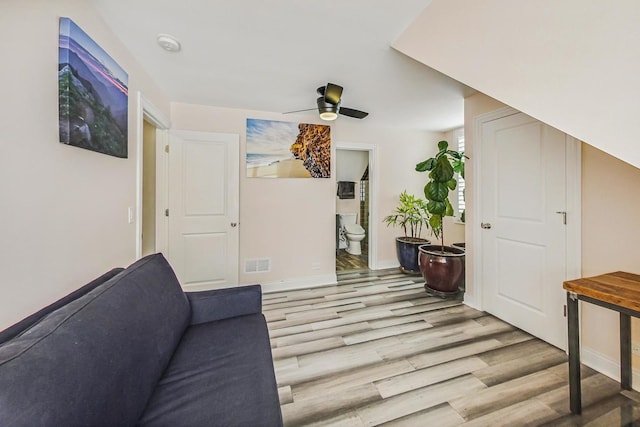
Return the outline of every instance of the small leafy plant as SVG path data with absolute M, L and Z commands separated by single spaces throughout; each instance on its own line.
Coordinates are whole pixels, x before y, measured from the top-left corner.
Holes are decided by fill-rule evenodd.
M 428 201 L 426 205 L 426 209 L 430 217 L 429 224 L 435 237 L 440 239 L 441 250 L 444 254 L 444 243 L 443 222 L 444 216 L 454 216 L 454 211 L 449 199 L 449 192 L 455 190 L 457 186 L 457 182 L 453 175 L 458 172 L 464 179 L 464 161 L 465 157 L 463 153 L 448 149 L 448 142 L 444 140 L 438 143 L 438 153 L 434 156 L 416 165 L 416 171 L 421 172 L 429 172 L 428 177 L 428 181 L 424 188 L 425 197 Z
M 428 230 L 429 224 L 429 214 L 427 208 L 427 203 L 424 199 L 418 198 L 403 191 L 400 195 L 399 200 L 399 204 L 393 214 L 386 216 L 383 220 L 388 226 L 401 227 L 404 232 L 405 238 L 420 239 L 423 227 Z

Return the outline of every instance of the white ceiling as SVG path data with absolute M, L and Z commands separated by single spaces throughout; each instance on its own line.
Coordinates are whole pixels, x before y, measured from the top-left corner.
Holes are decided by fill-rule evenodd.
M 181 1 L 155 0 L 89 0 L 97 9 L 109 27 L 113 30 L 172 101 L 235 108 L 279 112 L 315 107 L 316 88 L 330 82 L 344 86 L 342 106 L 368 111 L 370 115 L 361 124 L 441 131 L 460 126 L 463 122 L 463 97 L 473 92 L 469 88 L 395 51 L 389 46 L 432 0 L 189 0 Z M 156 35 L 168 32 L 182 43 L 182 52 L 168 53 L 156 44 Z M 353 121 L 357 119 L 341 116 L 339 121 Z M 309 117 L 317 118 L 317 112 L 310 112 Z

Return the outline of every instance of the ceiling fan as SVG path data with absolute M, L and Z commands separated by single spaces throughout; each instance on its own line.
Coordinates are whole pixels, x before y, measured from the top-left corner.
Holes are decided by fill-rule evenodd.
M 344 87 L 328 82 L 326 86 L 322 86 L 317 89 L 317 93 L 320 95 L 317 99 L 317 108 L 321 119 L 329 121 L 336 119 L 338 114 L 354 118 L 361 119 L 365 118 L 369 114 L 366 112 L 341 106 L 341 97 Z M 310 109 L 298 110 L 285 112 L 284 114 L 315 110 L 315 108 Z

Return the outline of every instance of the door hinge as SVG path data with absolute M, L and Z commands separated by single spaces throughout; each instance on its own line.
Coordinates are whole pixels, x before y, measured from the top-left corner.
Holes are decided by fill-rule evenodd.
M 165 216 L 168 217 L 169 217 L 169 209 L 165 209 Z
M 567 308 L 566 303 L 563 307 L 563 311 L 564 313 L 563 315 L 566 319 L 567 315 Z
M 165 146 L 165 152 L 168 153 L 169 153 L 170 149 L 168 144 L 166 145 Z

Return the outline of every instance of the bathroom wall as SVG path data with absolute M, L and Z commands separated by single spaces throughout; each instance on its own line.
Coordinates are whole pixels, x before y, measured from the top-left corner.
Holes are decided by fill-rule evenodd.
M 351 181 L 355 182 L 355 199 L 341 199 L 336 196 L 336 213 L 360 213 L 360 180 L 366 170 L 368 163 L 368 152 L 364 151 L 345 150 L 339 149 L 336 152 L 336 181 Z M 358 223 L 362 223 L 360 216 L 358 216 Z

